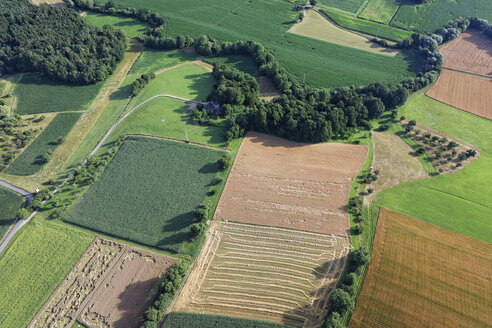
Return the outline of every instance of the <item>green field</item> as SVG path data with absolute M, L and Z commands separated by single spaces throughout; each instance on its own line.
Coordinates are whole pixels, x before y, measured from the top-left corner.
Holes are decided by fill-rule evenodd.
M 6 171 L 7 174 L 22 175 L 31 175 L 37 173 L 46 163 L 39 159 L 40 157 L 49 151 L 54 152 L 59 145 L 56 140 L 60 137 L 65 138 L 77 122 L 81 115 L 81 113 L 73 112 L 56 114 L 56 116 L 41 134 L 20 154 Z
M 225 153 L 201 147 L 189 145 L 185 143 L 138 137 L 129 137 L 101 177 L 75 206 L 64 220 L 119 237 L 174 252 L 180 252 L 188 238 L 189 226 L 193 220 L 193 211 L 206 197 L 218 169 L 217 160 Z
M 196 60 L 198 58 L 197 55 L 179 50 L 166 51 L 162 51 L 149 49 L 145 49 L 141 54 L 135 63 L 130 72 L 130 74 L 143 74 L 157 71 L 157 70 L 177 65 L 182 63 L 186 61 Z
M 0 209 L 1 207 L 0 216 L 0 241 L 9 229 L 14 223 L 17 210 L 22 206 L 23 201 L 23 197 L 18 194 L 11 191 L 0 186 Z
M 18 233 L 0 259 L 0 313 L 0 327 L 23 328 L 27 326 L 30 321 L 90 244 L 93 237 L 89 234 L 79 231 L 75 231 L 69 227 L 45 221 L 33 220 Z
M 476 146 L 480 147 L 481 153 L 478 159 L 457 173 L 437 176 L 429 180 L 422 180 L 402 185 L 389 189 L 378 194 L 379 204 L 402 213 L 486 242 L 492 242 L 492 233 L 490 225 L 490 213 L 492 213 L 492 172 L 489 167 L 492 160 L 492 139 L 490 133 L 492 126 L 492 122 L 438 102 L 421 94 L 409 101 L 402 109 L 402 114 L 410 119 L 414 119 L 419 123 L 459 138 Z
M 332 10 L 324 9 L 322 12 L 326 15 L 338 25 L 344 28 L 387 39 L 396 41 L 400 41 L 409 37 L 412 35 L 412 32 L 382 24 L 369 21 L 342 14 Z
M 347 11 L 354 13 L 358 10 L 365 0 L 319 0 L 318 3 L 319 4 L 328 6 Z
M 400 6 L 405 0 L 370 0 L 369 2 L 358 17 L 385 24 L 389 24 L 393 17 L 398 10 Z
M 232 328 L 230 327 L 239 328 L 289 328 L 290 326 L 262 321 L 235 317 L 231 317 L 216 315 L 202 314 L 187 312 L 171 312 L 166 319 L 162 327 L 163 328 L 177 328 L 175 327 L 184 328 Z
M 301 82 L 306 74 L 306 81 L 314 87 L 332 87 L 346 85 L 357 85 L 375 82 L 396 82 L 414 74 L 415 67 L 406 62 L 404 58 L 371 54 L 319 40 L 311 39 L 285 32 L 296 22 L 298 13 L 292 10 L 293 4 L 279 0 L 266 0 L 246 1 L 226 0 L 219 2 L 212 0 L 188 0 L 185 6 L 179 2 L 168 0 L 157 1 L 151 0 L 115 0 L 117 6 L 148 8 L 160 13 L 168 21 L 166 33 L 170 36 L 184 35 L 199 36 L 207 34 L 225 41 L 252 40 L 260 42 L 268 49 L 273 51 L 284 68 L 289 72 L 292 79 Z
M 148 26 L 143 24 L 134 18 L 118 16 L 109 15 L 88 11 L 84 17 L 87 23 L 93 25 L 100 27 L 105 25 L 109 25 L 117 29 L 120 29 L 124 31 L 128 38 L 135 38 L 142 34 L 146 30 Z
M 35 114 L 48 112 L 71 111 L 78 111 L 87 109 L 91 102 L 96 96 L 103 83 L 82 86 L 65 84 L 44 78 L 40 75 L 28 74 L 23 74 L 19 82 L 17 82 L 14 92 L 17 101 L 16 112 L 21 115 L 28 114 Z
M 214 57 L 203 60 L 206 62 L 212 64 L 216 63 L 225 65 L 230 66 L 247 73 L 251 75 L 256 76 L 259 74 L 257 65 L 254 62 L 250 57 L 242 55 L 230 55 L 232 56 Z

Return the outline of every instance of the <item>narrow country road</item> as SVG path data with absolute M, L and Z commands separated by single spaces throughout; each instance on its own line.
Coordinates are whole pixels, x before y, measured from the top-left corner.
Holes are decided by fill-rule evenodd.
M 10 184 L 2 180 L 0 180 L 0 186 L 4 187 L 22 195 L 26 197 L 28 202 L 29 203 L 30 203 L 33 197 L 33 195 L 27 191 L 25 190 Z

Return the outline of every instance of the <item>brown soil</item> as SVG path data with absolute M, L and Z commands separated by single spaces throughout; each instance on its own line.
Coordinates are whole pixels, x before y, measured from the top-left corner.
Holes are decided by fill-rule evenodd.
M 351 318 L 349 328 L 366 327 L 370 328 L 387 327 L 489 327 L 492 320 L 492 286 L 491 282 L 492 272 L 492 245 L 432 225 L 382 208 L 378 222 L 371 262 L 354 312 Z
M 202 313 L 237 316 L 278 322 L 300 327 L 319 327 L 323 322 L 326 315 L 328 296 L 335 286 L 343 270 L 350 245 L 348 238 L 278 228 L 219 221 L 209 230 L 204 247 L 184 287 L 170 311 L 192 311 Z
M 444 56 L 443 67 L 455 70 L 477 74 L 492 77 L 492 41 L 488 37 L 477 31 L 470 30 L 464 33 L 458 38 L 446 44 L 440 49 Z
M 261 76 L 257 78 L 260 88 L 260 99 L 269 100 L 270 100 L 281 95 L 279 91 L 276 88 L 270 78 L 269 78 L 265 76 Z
M 457 108 L 488 119 L 492 119 L 492 79 L 475 76 L 468 74 L 446 70 L 442 70 L 437 82 L 433 86 L 426 94 L 427 96 Z M 490 60 L 492 63 L 492 56 Z
M 36 5 L 40 5 L 47 4 L 53 6 L 66 8 L 67 6 L 67 4 L 63 1 L 65 0 L 32 0 L 32 3 Z
M 349 188 L 351 183 L 367 157 L 368 147 L 345 144 L 329 143 L 310 145 L 294 142 L 255 132 L 249 132 L 242 143 L 214 216 L 218 219 L 330 234 L 347 235 L 349 231 L 349 225 L 346 206 Z
M 97 237 L 91 245 L 31 322 L 29 327 L 69 327 L 76 319 L 88 327 L 138 327 L 145 311 L 153 300 L 154 290 L 160 277 L 175 260 L 165 256 L 140 250 Z

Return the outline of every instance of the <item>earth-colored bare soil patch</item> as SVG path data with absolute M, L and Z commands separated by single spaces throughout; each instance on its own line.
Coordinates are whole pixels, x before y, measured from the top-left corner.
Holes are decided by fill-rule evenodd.
M 138 327 L 145 311 L 153 300 L 150 296 L 161 276 L 174 261 L 174 260 L 165 256 L 136 249 L 112 241 L 96 238 L 91 245 L 35 317 L 28 327 L 69 327 L 76 319 L 88 327 Z
M 371 41 L 367 38 L 363 36 L 340 28 L 329 21 L 316 11 L 310 10 L 301 22 L 294 25 L 288 32 L 318 39 L 350 47 L 391 56 L 395 56 L 400 52 L 397 50 L 384 47 Z
M 348 238 L 279 228 L 219 221 L 209 230 L 204 247 L 191 273 L 172 310 L 226 315 L 273 321 L 301 327 L 320 327 L 326 315 L 328 296 L 336 284 L 343 270 L 350 246 Z
M 279 91 L 278 91 L 270 78 L 265 76 L 261 76 L 257 78 L 260 88 L 260 99 L 269 100 L 270 100 L 281 95 Z
M 377 192 L 403 183 L 428 177 L 420 161 L 411 147 L 406 144 L 401 138 L 395 135 L 375 132 L 372 133 L 374 148 L 373 169 L 379 171 L 378 180 L 368 185 Z
M 492 119 L 492 79 L 475 76 L 468 74 L 447 70 L 443 70 L 440 75 L 437 81 L 426 94 L 427 96 L 457 108 L 488 119 Z M 492 56 L 490 60 L 492 63 Z
M 371 262 L 354 312 L 351 318 L 349 327 L 366 327 L 370 328 L 387 327 L 489 327 L 492 320 L 492 286 L 491 282 L 492 272 L 492 245 L 432 225 L 382 208 L 377 228 Z
M 53 6 L 62 7 L 66 8 L 67 6 L 67 4 L 62 0 L 32 0 L 32 3 L 36 5 L 40 5 L 47 4 Z
M 477 31 L 469 30 L 461 35 L 460 37 L 446 44 L 440 49 L 444 56 L 443 67 L 455 70 L 477 74 L 492 77 L 492 42 L 489 37 Z
M 366 159 L 368 150 L 366 146 L 332 143 L 317 144 L 311 145 L 294 142 L 255 132 L 249 132 L 242 143 L 214 216 L 218 219 L 287 228 L 291 229 L 338 235 L 347 235 L 349 227 L 346 205 L 350 185 Z

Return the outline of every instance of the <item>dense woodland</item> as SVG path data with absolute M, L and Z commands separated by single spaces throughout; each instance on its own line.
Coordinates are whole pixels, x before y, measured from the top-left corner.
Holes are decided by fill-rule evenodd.
M 102 29 L 85 24 L 75 11 L 62 8 L 47 6 L 35 6 L 26 0 L 1 0 L 0 5 L 0 75 L 15 72 L 31 72 L 40 73 L 52 79 L 73 83 L 90 84 L 103 80 L 112 73 L 118 62 L 123 58 L 126 47 L 126 38 L 123 32 L 109 27 Z

